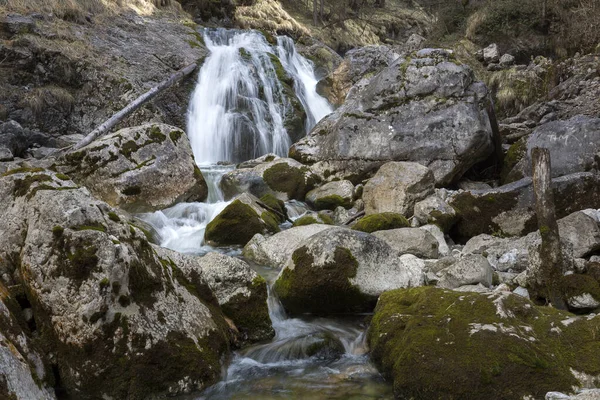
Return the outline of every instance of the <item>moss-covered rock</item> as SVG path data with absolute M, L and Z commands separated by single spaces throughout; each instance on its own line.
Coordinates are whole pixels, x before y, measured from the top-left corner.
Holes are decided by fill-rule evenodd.
M 283 201 L 278 199 L 273 194 L 267 193 L 260 198 L 260 202 L 276 212 L 273 213 L 277 218 L 280 223 L 284 223 L 287 218 L 287 210 Z
M 253 196 L 248 194 L 244 194 L 239 196 L 230 204 L 207 225 L 205 233 L 205 239 L 210 242 L 220 245 L 245 245 L 256 233 L 279 232 L 278 219 L 276 215 L 260 206 L 257 199 Z
M 359 219 L 352 228 L 352 229 L 364 232 L 371 233 L 376 231 L 380 231 L 394 229 L 409 227 L 410 225 L 407 219 L 401 214 L 384 212 L 386 213 L 382 213 L 369 215 Z
M 318 210 L 334 210 L 340 206 L 348 209 L 352 207 L 354 196 L 354 186 L 349 180 L 344 180 L 340 181 L 335 181 L 327 183 L 307 193 L 306 198 L 306 202 Z
M 266 184 L 273 190 L 277 192 L 286 193 L 289 199 L 304 200 L 306 193 L 313 189 L 317 181 L 316 176 L 310 172 L 309 168 L 304 166 L 295 165 L 285 162 L 277 162 L 264 171 L 263 178 Z
M 334 221 L 329 215 L 324 212 L 320 212 L 318 213 L 314 212 L 310 212 L 305 215 L 299 218 L 294 221 L 292 226 L 295 227 L 304 226 L 313 224 L 317 224 L 334 225 Z
M 563 297 L 570 310 L 574 312 L 589 311 L 600 307 L 600 282 L 592 275 L 572 274 L 563 277 L 560 285 L 563 295 Z
M 387 378 L 393 381 L 395 397 L 399 398 L 424 399 L 521 399 L 525 396 L 542 399 L 548 391 L 571 391 L 580 384 L 571 369 L 594 376 L 600 375 L 600 341 L 596 333 L 600 327 L 600 317 L 575 319 L 571 314 L 548 307 L 539 307 L 522 297 L 511 294 L 496 294 L 488 295 L 455 292 L 428 287 L 390 291 L 380 297 L 368 335 L 373 359 Z
M 309 313 L 322 314 L 371 311 L 379 294 L 383 291 L 396 287 L 418 286 L 423 283 L 423 273 L 420 267 L 406 259 L 399 259 L 388 244 L 372 235 L 343 228 L 332 228 L 313 235 L 294 251 L 286 266 L 282 271 L 274 285 L 274 289 L 286 309 L 293 314 Z

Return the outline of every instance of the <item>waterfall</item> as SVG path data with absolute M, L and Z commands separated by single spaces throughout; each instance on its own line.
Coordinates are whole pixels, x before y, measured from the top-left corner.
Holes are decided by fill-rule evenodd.
M 197 164 L 213 164 L 221 161 L 240 162 L 269 153 L 286 156 L 293 139 L 298 139 L 288 129 L 290 119 L 301 117 L 299 113 L 306 113 L 302 134 L 308 132 L 319 120 L 332 111 L 328 102 L 316 93 L 316 80 L 311 63 L 298 54 L 291 38 L 279 37 L 276 45 L 269 44 L 263 35 L 256 31 L 243 31 L 220 29 L 204 31 L 204 39 L 210 53 L 200 71 L 197 85 L 192 96 L 188 113 L 188 133 Z M 295 105 L 299 101 L 300 111 Z

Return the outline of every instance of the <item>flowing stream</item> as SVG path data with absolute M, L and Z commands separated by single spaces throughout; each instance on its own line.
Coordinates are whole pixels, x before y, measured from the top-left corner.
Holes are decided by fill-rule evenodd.
M 316 91 L 317 80 L 311 63 L 297 52 L 293 40 L 278 36 L 276 44 L 269 44 L 263 35 L 257 32 L 218 29 L 204 31 L 204 39 L 211 53 L 201 69 L 188 114 L 188 134 L 196 161 L 208 185 L 209 195 L 206 203 L 182 203 L 161 211 L 138 215 L 155 229 L 159 245 L 184 253 L 203 255 L 212 250 L 240 257 L 241 248 L 214 248 L 204 243 L 204 232 L 208 223 L 228 205 L 218 185 L 222 176 L 235 167 L 221 162 L 241 162 L 269 153 L 286 156 L 292 141 L 286 127 L 293 95 L 300 102 L 306 115 L 304 130 L 308 133 L 319 120 L 331 112 L 332 108 Z M 223 380 L 201 394 L 182 397 L 189 399 L 392 399 L 391 388 L 382 379 L 366 355 L 364 316 L 351 316 L 337 319 L 311 318 L 288 318 L 276 296 L 269 291 L 268 308 L 276 335 L 272 342 L 255 345 L 235 353 L 223 375 Z M 308 209 L 305 203 L 290 201 L 285 204 L 291 220 L 298 218 Z M 278 77 L 278 68 L 284 68 L 287 76 L 293 78 L 293 93 L 287 92 Z M 268 267 L 253 265 L 255 269 L 271 284 L 279 272 Z

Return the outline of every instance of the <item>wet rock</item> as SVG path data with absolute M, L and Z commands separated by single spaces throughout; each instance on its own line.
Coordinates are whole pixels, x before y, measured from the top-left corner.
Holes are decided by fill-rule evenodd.
M 465 255 L 459 259 L 449 267 L 445 268 L 438 272 L 440 279 L 437 285 L 443 288 L 453 289 L 465 285 L 472 285 L 481 284 L 487 287 L 492 286 L 493 271 L 489 263 L 486 258 L 480 255 Z
M 365 211 L 367 215 L 371 214 L 387 212 L 399 213 L 407 217 L 412 216 L 415 203 L 424 199 L 433 193 L 435 184 L 433 173 L 427 168 L 417 163 L 399 162 L 391 162 L 383 165 L 375 175 L 365 185 L 362 197 L 365 203 Z
M 321 360 L 334 360 L 340 358 L 345 353 L 345 349 L 341 341 L 332 334 L 328 332 L 324 332 L 312 335 L 308 338 L 311 343 L 306 347 L 306 355 Z
M 55 355 L 54 362 L 66 395 L 75 398 L 94 398 L 103 397 L 140 399 L 152 395 L 180 394 L 202 389 L 220 379 L 220 358 L 228 349 L 228 330 L 221 312 L 188 290 L 178 279 L 170 262 L 158 256 L 142 231 L 128 222 L 128 217 L 91 196 L 88 190 L 50 170 L 31 169 L 11 172 L 0 179 L 0 230 L 11 234 L 0 236 L 0 272 L 3 280 L 14 278 L 21 284 L 31 306 L 37 329 L 36 342 L 44 354 Z M 18 253 L 20 262 L 12 263 Z
M 361 160 L 365 162 L 361 169 L 367 171 L 377 164 L 389 161 L 406 161 L 417 162 L 432 169 L 437 185 L 443 186 L 458 180 L 468 168 L 489 156 L 493 150 L 491 129 L 486 109 L 488 93 L 484 83 L 476 82 L 472 71 L 466 65 L 457 65 L 449 52 L 429 49 L 398 60 L 383 70 L 362 87 L 353 89 L 349 94 L 345 103 L 332 114 L 321 120 L 309 135 L 292 146 L 290 156 L 303 163 L 312 164 L 322 162 Z M 330 174 L 336 174 L 335 164 L 330 164 Z
M 166 208 L 179 202 L 192 201 L 202 201 L 207 198 L 208 189 L 203 177 L 195 163 L 187 135 L 180 129 L 162 124 L 146 124 L 138 127 L 126 128 L 104 137 L 77 151 L 65 155 L 59 170 L 63 173 L 73 177 L 76 182 L 87 187 L 95 195 L 111 205 L 137 212 L 143 212 Z
M 278 219 L 275 214 L 261 206 L 258 199 L 250 194 L 242 194 L 237 197 L 207 225 L 205 233 L 205 241 L 219 245 L 244 245 L 257 233 L 264 234 L 268 232 L 273 233 L 279 232 Z
M 314 188 L 319 179 L 310 169 L 294 160 L 286 158 L 278 158 L 267 156 L 263 162 L 251 168 L 236 169 L 225 174 L 220 182 L 220 186 L 226 199 L 232 198 L 239 194 L 248 193 L 260 198 L 266 194 L 271 194 L 283 201 L 294 199 L 303 201 L 307 193 Z
M 443 189 L 436 189 L 435 193 L 423 200 L 416 202 L 414 206 L 414 218 L 421 224 L 433 224 L 439 227 L 444 232 L 450 231 L 450 229 L 458 219 L 458 216 L 455 209 L 446 202 L 449 193 Z
M 420 258 L 435 259 L 439 257 L 439 244 L 437 240 L 431 233 L 424 229 L 418 228 L 402 228 L 400 229 L 395 229 L 373 232 L 373 235 L 383 240 L 391 246 L 399 255 L 406 254 L 411 254 Z
M 254 235 L 244 248 L 243 253 L 244 257 L 259 264 L 279 269 L 283 268 L 288 259 L 301 242 L 315 234 L 328 229 L 332 229 L 331 225 L 316 224 L 294 227 L 283 231 L 269 237 L 258 234 Z
M 418 286 L 423 284 L 423 262 L 412 255 L 405 255 L 398 258 L 395 251 L 384 241 L 368 234 L 342 228 L 335 228 L 312 235 L 296 249 L 275 282 L 274 289 L 286 310 L 293 314 L 312 313 L 320 315 L 343 312 L 371 311 L 380 293 L 393 288 Z
M 412 289 L 389 291 L 380 297 L 369 331 L 369 341 L 372 358 L 384 375 L 394 382 L 394 393 L 397 398 L 429 399 L 434 398 L 458 398 L 468 400 L 487 398 L 492 392 L 494 397 L 520 399 L 526 397 L 541 398 L 550 390 L 562 390 L 568 392 L 584 384 L 577 379 L 582 371 L 596 376 L 600 361 L 589 349 L 598 345 L 598 339 L 593 333 L 600 323 L 600 318 L 576 318 L 572 314 L 533 304 L 525 298 L 507 293 L 483 294 L 460 292 L 425 287 Z
M 355 230 L 368 233 L 379 231 L 409 227 L 410 225 L 408 221 L 403 215 L 396 213 L 380 213 L 376 214 L 372 214 L 361 218 L 351 227 Z
M 321 210 L 325 209 L 334 210 L 339 206 L 349 209 L 352 205 L 354 198 L 354 185 L 348 180 L 330 182 L 308 192 L 306 196 L 306 202 L 317 210 Z

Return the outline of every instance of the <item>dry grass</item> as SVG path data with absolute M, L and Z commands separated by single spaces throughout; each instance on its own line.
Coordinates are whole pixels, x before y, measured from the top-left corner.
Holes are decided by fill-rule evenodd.
M 104 15 L 109 16 L 126 10 L 130 10 L 142 15 L 150 15 L 160 9 L 164 9 L 180 13 L 182 9 L 178 2 L 174 0 L 0 0 L 0 13 L 5 12 L 10 12 L 25 13 L 36 12 L 48 14 L 52 14 L 62 19 L 77 22 L 83 22 L 87 16 L 100 16 Z
M 41 115 L 43 111 L 50 109 L 58 110 L 68 114 L 71 111 L 75 101 L 71 93 L 64 89 L 56 86 L 46 86 L 33 89 L 22 101 L 21 104 L 24 108 L 29 108 L 35 116 Z
M 237 7 L 235 14 L 235 18 L 239 26 L 243 29 L 257 29 L 283 33 L 288 33 L 298 35 L 308 35 L 309 31 L 304 26 L 300 24 L 282 8 L 281 4 L 275 0 L 257 0 L 255 4 L 251 6 L 243 6 Z

